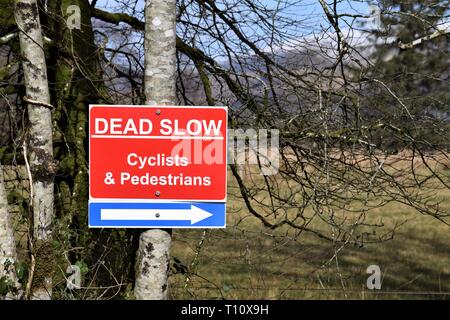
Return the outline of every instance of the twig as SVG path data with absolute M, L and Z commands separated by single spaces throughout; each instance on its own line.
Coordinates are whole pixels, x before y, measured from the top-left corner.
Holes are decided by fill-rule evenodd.
M 404 43 L 400 42 L 398 45 L 399 48 L 403 50 L 415 48 L 413 47 L 418 46 L 427 41 L 429 41 L 435 38 L 446 35 L 450 34 L 450 27 L 445 28 L 447 29 L 439 29 L 433 33 L 423 37 L 417 39 L 413 41 L 408 43 Z
M 25 299 L 30 299 L 31 288 L 34 276 L 35 268 L 35 257 L 33 251 L 34 251 L 32 235 L 29 228 L 28 233 L 28 243 L 30 255 L 31 264 L 30 267 L 30 273 L 27 281 L 25 293 Z
M 30 203 L 32 206 L 34 196 L 33 189 L 33 180 L 30 167 L 28 160 L 27 151 L 27 147 L 26 142 L 24 142 L 22 147 L 23 149 L 24 160 L 25 162 L 27 173 L 29 181 L 30 193 Z
M 48 103 L 40 101 L 30 99 L 29 97 L 25 96 L 24 95 L 23 99 L 26 103 L 40 106 L 45 107 L 51 110 L 55 109 L 54 106 Z
M 30 255 L 31 264 L 30 269 L 30 274 L 27 283 L 25 293 L 25 300 L 30 298 L 31 287 L 34 275 L 35 267 L 35 261 L 33 245 L 32 226 L 32 221 L 30 221 L 28 232 L 28 244 Z M 30 167 L 28 160 L 27 147 L 26 142 L 24 142 L 22 147 L 23 149 L 23 153 L 28 177 L 29 181 L 30 193 L 30 199 L 29 203 L 31 208 L 33 205 L 34 194 L 33 191 L 33 180 Z
M 0 45 L 2 45 L 6 44 L 10 41 L 18 36 L 18 32 L 13 32 L 15 33 L 11 33 L 4 36 L 0 37 Z

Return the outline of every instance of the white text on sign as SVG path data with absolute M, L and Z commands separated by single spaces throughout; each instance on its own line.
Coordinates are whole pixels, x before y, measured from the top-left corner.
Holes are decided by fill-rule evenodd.
M 157 134 L 164 136 L 190 136 L 213 137 L 218 137 L 221 132 L 222 120 L 201 120 L 193 119 L 189 120 L 185 126 L 181 127 L 178 120 L 165 119 L 161 119 L 159 132 Z M 111 118 L 107 119 L 103 118 L 95 118 L 94 135 L 152 135 L 154 126 L 152 120 L 143 118 L 139 119 L 138 121 L 131 118 L 127 119 L 115 118 Z

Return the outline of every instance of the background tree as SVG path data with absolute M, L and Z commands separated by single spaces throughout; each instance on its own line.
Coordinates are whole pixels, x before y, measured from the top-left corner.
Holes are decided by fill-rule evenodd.
M 3 168 L 0 166 L 0 299 L 6 298 L 15 299 L 21 298 L 23 292 L 16 273 L 17 254 L 16 249 L 16 245 L 14 235 L 14 230 L 12 218 L 8 208 L 7 195 L 5 189 L 5 184 L 3 175 Z
M 448 106 L 450 102 L 450 94 L 448 90 L 449 72 L 449 38 L 446 33 L 449 26 L 448 17 L 450 6 L 449 1 L 380 1 L 379 10 L 381 26 L 373 29 L 373 42 L 377 49 L 374 53 L 374 63 L 370 76 L 383 83 L 373 83 L 368 90 L 372 92 L 368 101 L 368 112 L 389 120 L 396 127 L 404 129 L 407 134 L 418 138 L 416 143 L 427 144 L 439 143 L 448 138 L 447 134 Z M 399 148 L 391 138 L 384 136 L 385 144 L 393 143 L 395 148 Z M 395 96 L 386 93 L 386 87 L 395 92 Z
M 30 203 L 33 213 L 32 225 L 34 234 L 30 240 L 31 258 L 30 276 L 26 294 L 31 294 L 32 298 L 43 300 L 50 299 L 52 295 L 53 256 L 52 239 L 52 227 L 54 211 L 54 190 L 53 179 L 57 169 L 53 156 L 52 123 L 50 97 L 48 85 L 46 59 L 43 44 L 43 39 L 37 2 L 33 0 L 16 0 L 15 5 L 15 17 L 19 31 L 20 48 L 26 96 L 22 99 L 28 106 L 29 133 L 24 144 L 24 159 L 29 173 L 30 189 Z

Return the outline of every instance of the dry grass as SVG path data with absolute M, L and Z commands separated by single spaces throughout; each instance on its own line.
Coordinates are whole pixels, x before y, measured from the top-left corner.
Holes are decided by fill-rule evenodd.
M 171 298 L 244 299 L 384 299 L 427 298 L 450 299 L 450 227 L 431 217 L 423 216 L 406 206 L 394 203 L 370 211 L 367 217 L 368 222 L 382 223 L 385 227 L 378 231 L 389 230 L 397 224 L 405 222 L 396 232 L 394 239 L 383 243 L 366 245 L 362 247 L 347 246 L 343 248 L 310 234 L 292 230 L 285 227 L 273 231 L 265 229 L 259 221 L 249 213 L 230 173 L 229 180 L 229 199 L 227 205 L 227 228 L 216 230 L 174 230 L 173 256 L 178 265 L 171 279 Z M 366 289 L 367 267 L 373 264 L 379 265 L 383 274 L 382 290 L 376 291 Z M 7 176 L 9 190 L 26 190 L 26 181 L 15 176 Z M 450 190 L 435 192 L 443 201 L 444 208 L 450 210 Z M 441 161 L 430 164 L 446 176 L 450 174 L 449 168 Z M 394 165 L 405 166 L 402 160 L 411 156 L 400 154 L 388 160 Z M 19 242 L 24 242 L 26 229 L 17 233 Z M 247 172 L 246 179 L 262 179 Z M 329 232 L 329 226 L 324 224 L 315 226 Z M 287 189 L 292 187 L 289 182 L 283 182 L 281 187 Z M 423 165 L 415 159 L 415 167 L 423 170 Z M 187 267 L 193 274 L 185 273 Z M 354 203 L 355 209 L 361 204 Z M 23 225 L 17 221 L 18 227 Z
M 229 179 L 228 223 L 226 229 L 205 231 L 201 230 L 174 230 L 173 256 L 183 265 L 190 268 L 196 275 L 179 272 L 171 276 L 172 298 L 243 299 L 404 299 L 427 298 L 450 299 L 450 227 L 429 216 L 423 216 L 404 205 L 393 203 L 369 211 L 366 221 L 385 225 L 379 232 L 392 229 L 396 224 L 402 224 L 396 231 L 394 239 L 383 243 L 365 245 L 361 247 L 337 245 L 309 234 L 283 228 L 272 231 L 266 230 L 258 220 L 250 215 L 241 198 L 237 195 L 235 187 Z M 373 264 L 380 266 L 383 275 L 382 290 L 368 290 L 366 286 L 366 268 Z M 442 206 L 450 210 L 450 190 L 436 192 L 443 200 Z M 199 252 L 198 245 L 203 235 L 204 241 Z M 449 170 L 441 166 L 440 170 Z M 324 230 L 330 227 L 323 225 Z

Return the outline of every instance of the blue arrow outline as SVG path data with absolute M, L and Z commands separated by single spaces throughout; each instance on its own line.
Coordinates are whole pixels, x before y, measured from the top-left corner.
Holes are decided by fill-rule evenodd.
M 143 228 L 147 227 L 152 228 L 224 228 L 226 224 L 226 204 L 222 202 L 218 203 L 210 202 L 170 202 L 166 203 L 162 202 L 146 203 L 133 203 L 111 202 L 89 202 L 89 226 L 104 228 L 108 227 L 119 228 Z M 210 212 L 212 216 L 193 224 L 188 220 L 100 220 L 101 209 L 190 209 L 192 205 L 196 206 L 206 211 Z

